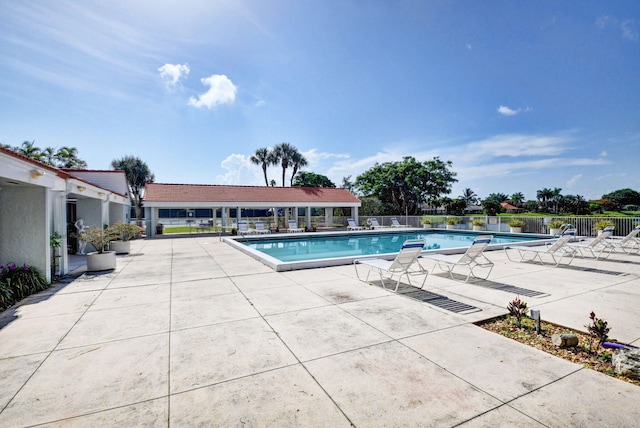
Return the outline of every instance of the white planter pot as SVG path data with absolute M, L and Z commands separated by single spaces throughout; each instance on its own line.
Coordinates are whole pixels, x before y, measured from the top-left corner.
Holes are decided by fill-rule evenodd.
M 431 224 L 423 224 L 423 229 L 429 229 L 431 228 Z
M 108 270 L 112 270 L 116 268 L 116 255 L 115 251 L 107 251 L 103 253 L 98 253 L 96 252 L 87 254 L 87 271 L 90 272 L 103 271 Z
M 115 251 L 116 254 L 128 254 L 130 253 L 131 243 L 130 241 L 111 241 L 109 245 L 110 252 L 111 251 Z
M 474 225 L 472 227 L 474 232 L 475 231 L 481 231 L 483 230 L 483 226 L 478 226 Z
M 456 229 L 456 225 L 452 225 L 446 224 L 446 228 L 447 230 L 451 230 Z
M 549 230 L 550 235 L 555 236 L 560 234 L 560 229 L 550 229 L 550 232 Z
M 510 233 L 522 233 L 522 228 L 520 227 L 510 227 Z

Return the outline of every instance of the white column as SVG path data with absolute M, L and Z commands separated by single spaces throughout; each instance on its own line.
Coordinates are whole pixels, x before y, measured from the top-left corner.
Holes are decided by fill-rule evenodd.
M 333 226 L 333 207 L 326 207 L 325 210 L 325 224 L 328 228 L 329 227 Z
M 306 208 L 306 224 L 307 230 L 311 230 L 311 208 L 312 207 L 308 206 Z

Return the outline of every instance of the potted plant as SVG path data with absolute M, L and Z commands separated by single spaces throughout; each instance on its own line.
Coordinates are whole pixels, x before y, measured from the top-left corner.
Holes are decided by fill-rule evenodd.
M 555 236 L 560 234 L 560 229 L 564 223 L 563 221 L 559 220 L 556 219 L 549 222 L 548 226 L 550 235 L 551 235 Z
M 473 219 L 471 223 L 474 231 L 482 231 L 484 226 L 485 226 L 485 222 L 482 219 L 476 218 L 477 219 Z
M 432 224 L 431 219 L 425 216 L 421 218 L 421 223 L 423 226 L 423 228 L 427 229 L 431 227 Z
M 96 251 L 87 254 L 87 271 L 91 272 L 109 270 L 115 269 L 116 263 L 115 251 L 107 251 L 105 249 L 116 236 L 112 228 L 103 228 L 93 227 L 95 228 L 86 229 L 80 234 L 79 239 L 93 246 Z
M 450 218 L 445 221 L 446 227 L 446 229 L 455 229 L 458 222 L 457 219 L 453 218 Z
M 596 235 L 598 235 L 606 228 L 615 226 L 613 222 L 609 220 L 600 220 L 595 223 L 594 227 L 596 232 Z
M 109 245 L 109 249 L 116 252 L 116 254 L 126 254 L 130 253 L 130 247 L 131 245 L 130 240 L 140 237 L 144 229 L 141 227 L 131 223 L 116 222 L 111 228 L 117 239 L 110 242 Z
M 525 226 L 525 222 L 523 220 L 517 219 L 512 219 L 508 224 L 510 228 L 510 232 L 513 233 L 522 233 L 523 230 Z

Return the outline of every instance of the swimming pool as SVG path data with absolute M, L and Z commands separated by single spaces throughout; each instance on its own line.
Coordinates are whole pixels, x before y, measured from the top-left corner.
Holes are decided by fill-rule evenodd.
M 550 237 L 545 235 L 519 234 L 509 234 L 494 232 L 482 232 L 431 230 L 418 229 L 414 231 L 392 231 L 339 232 L 273 235 L 254 237 L 225 238 L 227 242 L 278 271 L 351 264 L 354 259 L 373 256 L 391 259 L 398 253 L 404 241 L 408 239 L 426 239 L 425 250 L 440 253 L 457 253 L 464 252 L 478 235 L 494 235 L 490 249 L 501 248 L 512 243 L 537 242 Z

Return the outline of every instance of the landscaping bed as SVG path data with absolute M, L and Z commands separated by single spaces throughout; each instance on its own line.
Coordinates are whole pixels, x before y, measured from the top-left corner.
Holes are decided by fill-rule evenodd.
M 616 374 L 612 365 L 611 360 L 614 350 L 597 346 L 599 345 L 596 339 L 593 344 L 594 351 L 589 353 L 589 344 L 592 338 L 589 334 L 546 322 L 541 320 L 541 333 L 537 334 L 535 328 L 535 321 L 530 318 L 522 318 L 522 328 L 518 327 L 516 317 L 509 315 L 501 317 L 477 323 L 480 327 L 556 356 L 630 383 L 640 386 L 640 380 Z M 579 341 L 578 346 L 567 348 L 561 348 L 554 345 L 551 339 L 553 334 L 564 334 L 566 333 L 576 334 Z

